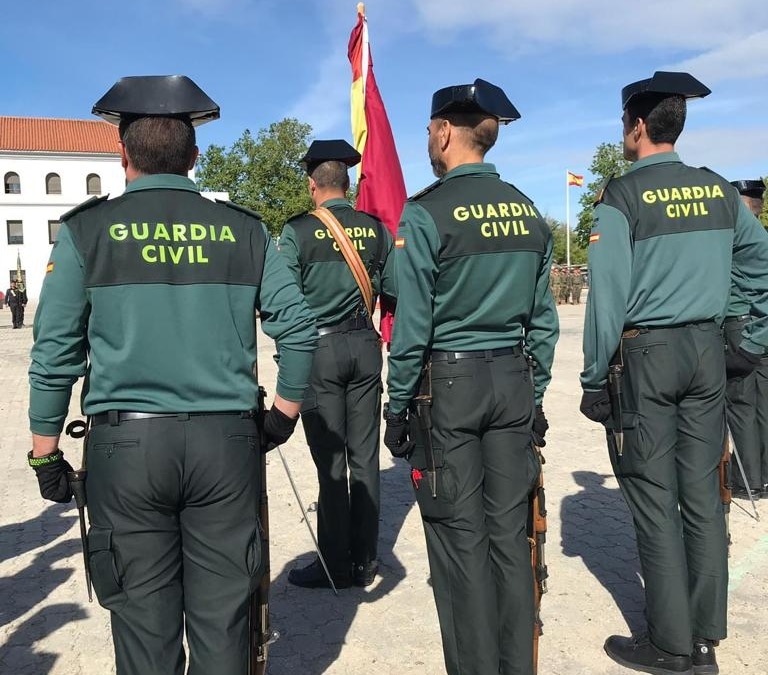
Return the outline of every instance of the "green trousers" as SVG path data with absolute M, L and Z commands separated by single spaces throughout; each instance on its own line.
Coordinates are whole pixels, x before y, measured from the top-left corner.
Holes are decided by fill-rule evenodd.
M 645 586 L 647 623 L 652 643 L 665 651 L 682 655 L 691 654 L 693 636 L 714 640 L 725 639 L 728 577 L 725 521 L 719 493 L 718 465 L 721 457 L 725 415 L 725 370 L 722 332 L 714 322 L 667 329 L 642 329 L 633 337 L 623 337 L 620 351 L 624 366 L 623 389 L 624 448 L 621 457 L 611 445 L 611 462 L 634 521 Z
M 260 452 L 256 422 L 236 414 L 153 418 L 92 427 L 87 449 L 90 567 L 99 604 L 110 610 L 117 675 L 183 675 L 186 667 L 182 641 L 185 628 L 189 647 L 189 675 L 244 675 L 247 671 L 248 641 L 248 599 L 260 575 L 261 549 L 257 516 L 260 485 Z
M 764 360 L 760 367 L 745 377 L 732 378 L 727 381 L 726 391 L 727 407 L 727 419 L 737 451 L 747 477 L 748 487 L 758 489 L 768 482 L 768 406 L 768 394 L 765 384 L 768 373 L 768 361 Z M 728 318 L 723 326 L 726 343 L 729 350 L 737 350 L 742 340 L 742 331 L 749 319 Z M 744 480 L 734 461 L 733 468 L 733 483 L 744 488 Z
M 534 620 L 534 596 L 529 544 L 526 535 L 528 497 L 539 472 L 531 441 L 533 390 L 524 356 L 511 355 L 432 362 L 432 439 L 437 470 L 436 498 L 432 497 L 426 469 L 424 430 L 417 427 L 411 415 L 411 433 L 418 444 L 410 459 L 412 482 L 423 520 L 434 595 L 439 618 L 447 675 L 533 675 L 532 648 Z
M 321 336 L 314 358 L 310 384 L 304 399 L 301 415 L 307 441 L 318 472 L 319 491 L 318 504 L 318 545 L 332 574 L 348 575 L 353 564 L 367 563 L 376 559 L 378 538 L 380 490 L 379 467 L 379 440 L 382 389 L 381 380 L 382 358 L 379 336 L 375 331 L 366 329 Z

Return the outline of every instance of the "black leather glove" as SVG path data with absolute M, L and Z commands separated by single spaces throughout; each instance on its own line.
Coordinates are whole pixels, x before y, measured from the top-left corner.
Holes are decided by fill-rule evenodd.
M 415 443 L 408 439 L 409 431 L 409 427 L 407 411 L 395 414 L 389 412 L 389 404 L 385 402 L 383 416 L 386 423 L 384 438 L 384 444 L 389 450 L 393 457 L 400 458 L 406 458 L 412 453 Z
M 606 422 L 611 417 L 611 408 L 609 396 L 605 387 L 600 390 L 595 392 L 584 390 L 580 406 L 580 411 L 590 420 L 600 423 Z
M 45 499 L 59 503 L 69 503 L 73 496 L 66 473 L 73 471 L 72 466 L 65 460 L 62 452 L 58 449 L 56 452 L 42 457 L 32 457 L 31 451 L 28 455 L 28 461 L 36 473 L 41 496 Z
M 545 447 L 546 443 L 544 437 L 549 427 L 549 425 L 544 413 L 542 405 L 537 405 L 535 409 L 535 415 L 533 423 L 532 433 L 534 444 L 539 447 Z
M 265 415 L 263 424 L 265 439 L 267 443 L 266 451 L 273 449 L 276 445 L 281 445 L 287 441 L 293 433 L 298 422 L 299 416 L 292 418 L 286 415 L 273 405 Z
M 729 379 L 744 377 L 750 374 L 761 362 L 760 356 L 751 353 L 739 347 L 735 350 L 727 350 L 725 359 L 726 365 L 726 377 Z

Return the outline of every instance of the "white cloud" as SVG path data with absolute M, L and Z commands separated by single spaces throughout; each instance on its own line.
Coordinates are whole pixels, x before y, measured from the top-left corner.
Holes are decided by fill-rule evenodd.
M 751 127 L 727 128 L 702 128 L 684 131 L 676 145 L 682 160 L 687 164 L 695 166 L 706 166 L 732 180 L 751 177 L 741 174 L 752 172 L 755 176 L 766 174 L 765 149 L 768 145 L 768 129 L 764 126 Z
M 721 47 L 681 62 L 673 66 L 673 70 L 680 70 L 692 72 L 706 82 L 714 82 L 737 78 L 743 79 L 761 77 L 768 75 L 768 30 L 763 30 L 740 40 L 736 40 Z

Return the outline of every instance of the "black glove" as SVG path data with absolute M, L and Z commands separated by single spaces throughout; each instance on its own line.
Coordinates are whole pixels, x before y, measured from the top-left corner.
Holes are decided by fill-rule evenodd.
M 544 437 L 549 427 L 549 425 L 544 413 L 542 405 L 537 405 L 535 409 L 535 415 L 533 423 L 532 433 L 534 444 L 539 447 L 545 447 L 546 443 Z
M 36 474 L 39 485 L 40 494 L 44 499 L 60 503 L 69 503 L 73 496 L 66 473 L 73 471 L 72 466 L 65 460 L 62 452 L 59 450 L 43 457 L 34 458 L 29 452 L 28 460 Z
M 384 444 L 389 450 L 393 457 L 400 458 L 407 458 L 412 452 L 416 444 L 412 441 L 408 440 L 409 430 L 407 411 L 395 414 L 389 412 L 389 403 L 384 404 L 384 413 L 383 415 L 386 425 L 384 436 Z
M 745 350 L 740 346 L 735 350 L 727 350 L 725 359 L 726 365 L 726 377 L 729 379 L 744 377 L 750 374 L 761 362 L 760 357 Z
M 265 439 L 267 443 L 266 451 L 273 449 L 276 445 L 281 445 L 287 441 L 293 433 L 297 424 L 299 417 L 292 418 L 287 416 L 279 409 L 272 405 L 271 409 L 264 415 L 264 420 L 263 424 Z
M 584 390 L 580 406 L 580 411 L 590 420 L 600 423 L 606 422 L 611 417 L 611 410 L 610 399 L 606 388 L 605 387 L 600 390 L 595 392 Z

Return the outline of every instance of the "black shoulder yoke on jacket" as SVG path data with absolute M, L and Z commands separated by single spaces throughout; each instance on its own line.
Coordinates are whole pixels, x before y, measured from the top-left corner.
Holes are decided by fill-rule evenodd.
M 77 214 L 91 208 L 104 201 L 107 200 L 109 195 L 105 195 L 101 196 L 95 196 L 76 206 L 61 216 L 60 217 L 60 221 L 67 221 Z
M 251 216 L 259 220 L 259 221 L 263 221 L 263 217 L 257 212 L 227 200 L 223 200 L 215 199 L 216 203 L 223 205 L 246 214 Z
M 514 189 L 532 205 L 535 205 L 534 201 L 531 199 L 524 193 L 517 188 L 514 184 L 507 182 L 505 183 Z
M 605 192 L 609 184 L 614 177 L 613 173 L 608 176 L 608 177 L 602 185 L 595 197 L 593 201 L 593 206 L 596 206 L 602 202 Z
M 435 189 L 442 184 L 442 180 L 438 178 L 438 180 L 429 185 L 409 198 L 409 201 L 415 201 L 423 197 Z

